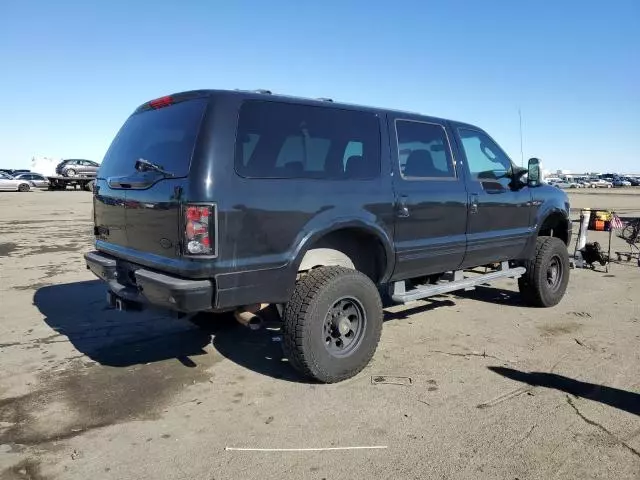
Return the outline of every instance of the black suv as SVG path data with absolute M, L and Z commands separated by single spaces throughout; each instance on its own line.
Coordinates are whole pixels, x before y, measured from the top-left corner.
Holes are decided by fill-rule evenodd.
M 141 105 L 125 122 L 106 154 L 94 185 L 95 250 L 85 255 L 88 268 L 108 283 L 110 303 L 120 309 L 150 305 L 185 313 L 233 311 L 241 323 L 256 327 L 265 308 L 279 312 L 283 323 L 283 347 L 292 365 L 304 374 L 323 382 L 334 382 L 353 376 L 369 363 L 381 335 L 384 302 L 404 303 L 506 277 L 517 278 L 525 302 L 548 308 L 561 300 L 569 278 L 568 244 L 571 236 L 568 199 L 564 192 L 541 183 L 538 159 L 530 159 L 528 169 L 518 168 L 488 134 L 473 125 L 412 113 L 273 95 L 269 91 L 190 91 L 157 99 Z

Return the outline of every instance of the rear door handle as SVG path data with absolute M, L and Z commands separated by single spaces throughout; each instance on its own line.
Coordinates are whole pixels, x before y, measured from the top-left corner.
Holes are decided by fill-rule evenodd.
M 410 216 L 409 210 L 407 205 L 408 197 L 406 196 L 400 196 L 397 201 L 397 216 L 400 217 L 405 218 Z
M 473 214 L 477 214 L 478 212 L 478 194 L 470 194 L 469 197 L 469 205 L 470 213 Z

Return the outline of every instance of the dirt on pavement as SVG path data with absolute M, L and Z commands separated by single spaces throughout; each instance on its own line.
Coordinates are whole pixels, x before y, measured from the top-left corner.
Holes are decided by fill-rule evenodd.
M 572 270 L 568 292 L 561 304 L 551 310 L 522 307 L 514 280 L 388 310 L 381 342 L 372 363 L 357 377 L 335 385 L 318 385 L 301 379 L 282 356 L 277 324 L 254 333 L 226 319 L 178 319 L 163 312 L 117 312 L 106 307 L 104 285 L 85 269 L 82 254 L 92 248 L 91 194 L 78 191 L 0 193 L 0 480 L 107 479 L 358 479 L 363 478 L 640 479 L 640 268 L 632 262 L 613 263 L 608 270 Z M 616 192 L 571 192 L 572 207 L 612 208 L 640 217 L 640 195 Z M 238 451 L 225 448 L 295 449 L 376 446 L 387 448 L 316 451 Z M 606 245 L 607 233 L 590 233 L 590 238 Z M 614 236 L 614 250 L 626 250 L 625 243 Z

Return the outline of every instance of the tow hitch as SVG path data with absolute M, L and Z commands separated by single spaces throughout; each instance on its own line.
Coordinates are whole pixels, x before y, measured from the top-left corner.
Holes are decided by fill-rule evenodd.
M 108 306 L 115 309 L 119 311 L 137 311 L 142 310 L 142 306 L 135 302 L 129 301 L 117 296 L 113 292 L 109 291 L 107 293 L 107 302 Z

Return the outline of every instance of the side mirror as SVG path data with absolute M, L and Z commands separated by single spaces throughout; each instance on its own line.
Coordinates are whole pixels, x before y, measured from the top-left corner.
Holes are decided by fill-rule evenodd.
M 539 159 L 535 158 L 530 158 L 528 162 L 527 178 L 527 182 L 529 187 L 535 187 L 540 185 L 542 181 L 541 167 L 541 163 Z

